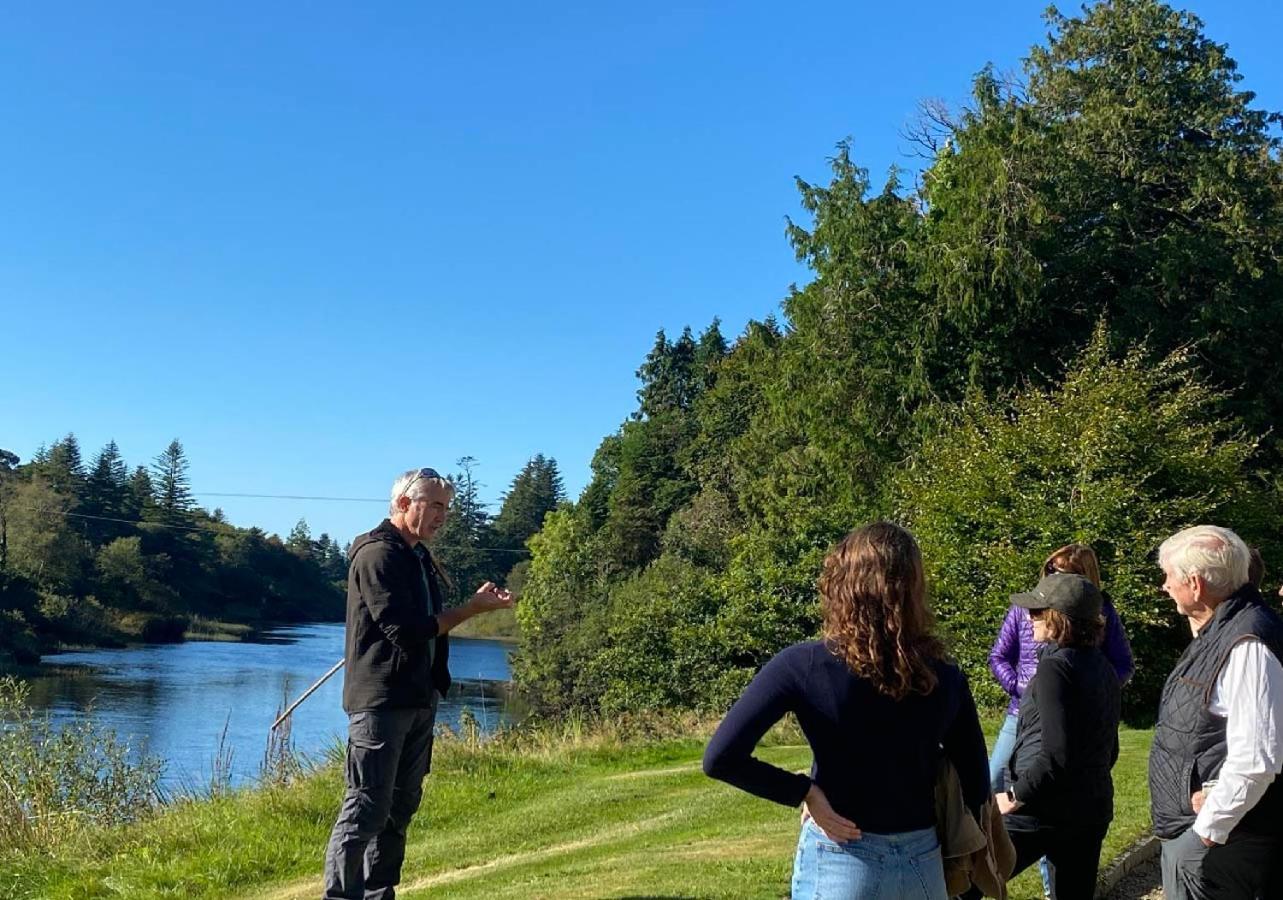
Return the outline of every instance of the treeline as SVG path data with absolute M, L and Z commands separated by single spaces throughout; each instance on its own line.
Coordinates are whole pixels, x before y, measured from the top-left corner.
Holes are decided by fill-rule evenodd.
M 86 466 L 75 434 L 68 434 L 23 463 L 12 451 L 0 450 L 0 661 L 30 662 L 61 644 L 108 644 L 130 640 L 178 640 L 193 626 L 202 632 L 221 623 L 247 624 L 342 619 L 344 611 L 348 548 L 326 533 L 315 538 L 302 518 L 284 540 L 260 529 L 232 527 L 219 508 L 209 512 L 195 504 L 190 488 L 188 459 L 176 439 L 147 466 L 128 467 L 113 440 Z M 565 501 L 564 488 L 556 461 L 538 453 L 514 476 L 495 516 L 481 499 L 474 458 L 460 458 L 452 513 L 434 542 L 434 551 L 452 580 L 449 603 L 459 603 L 489 579 L 520 592 L 528 564 L 527 540 L 540 529 L 545 515 Z M 516 624 L 510 619 L 489 623 L 499 635 L 516 635 Z
M 662 331 L 639 371 L 638 407 L 593 457 L 591 482 L 577 501 L 554 512 L 535 538 L 518 615 L 525 638 L 514 671 L 528 697 L 545 713 L 671 707 L 722 708 L 775 651 L 818 632 L 816 578 L 824 552 L 852 526 L 883 516 L 905 522 L 921 538 L 937 617 L 980 697 L 999 700 L 984 660 L 1012 592 L 1030 587 L 1047 553 L 1070 540 L 1093 544 L 1138 658 L 1138 674 L 1126 693 L 1133 708 L 1149 708 L 1177 650 L 1189 640 L 1161 591 L 1153 551 L 1167 534 L 1200 520 L 1229 525 L 1262 549 L 1272 571 L 1283 562 L 1283 446 L 1275 426 L 1283 419 L 1283 183 L 1277 114 L 1256 109 L 1225 47 L 1207 38 L 1198 19 L 1150 0 L 1111 0 L 1070 18 L 1050 10 L 1048 41 L 1032 49 L 1019 79 L 982 69 L 969 107 L 956 113 L 930 103 L 912 135 L 931 162 L 912 189 L 895 172 L 878 188 L 841 143 L 827 185 L 797 181 L 807 221 L 788 223 L 787 240 L 814 277 L 783 300 L 783 318 L 751 323 L 729 346 L 717 325 L 670 340 Z
M 502 495 L 498 513 L 492 516 L 480 498 L 481 485 L 476 475 L 477 463 L 472 456 L 457 460 L 458 471 L 450 477 L 456 491 L 449 517 L 432 542 L 433 551 L 451 580 L 448 603 L 453 605 L 463 601 L 485 581 L 493 581 L 520 594 L 529 564 L 528 540 L 542 528 L 545 516 L 565 500 L 564 486 L 556 460 L 538 453 L 526 463 Z
M 40 653 L 63 643 L 105 644 L 128 640 L 178 640 L 199 619 L 248 624 L 342 618 L 346 561 L 342 547 L 325 533 L 314 541 L 301 521 L 286 541 L 257 529 L 229 525 L 220 510 L 207 511 L 196 505 L 190 491 L 189 464 L 181 444 L 175 439 L 147 466 L 128 467 L 113 440 L 86 466 L 75 434 L 69 434 L 23 462 L 11 451 L 0 450 L 0 661 L 36 662 Z

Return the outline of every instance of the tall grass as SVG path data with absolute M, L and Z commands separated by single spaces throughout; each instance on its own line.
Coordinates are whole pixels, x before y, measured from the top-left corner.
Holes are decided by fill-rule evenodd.
M 27 683 L 9 676 L 0 678 L 0 845 L 20 849 L 51 849 L 83 829 L 129 823 L 151 814 L 163 802 L 159 787 L 161 764 L 156 758 L 137 755 L 110 730 L 100 728 L 83 719 L 56 727 L 47 714 L 38 714 L 31 708 Z

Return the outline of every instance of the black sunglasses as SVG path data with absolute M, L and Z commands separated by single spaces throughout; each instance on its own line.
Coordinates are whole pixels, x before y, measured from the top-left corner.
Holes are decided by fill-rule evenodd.
M 419 469 L 414 478 L 412 478 L 398 495 L 398 499 L 406 495 L 411 487 L 420 479 L 425 479 L 429 480 L 438 479 L 444 480 L 440 474 L 434 469 L 429 467 Z

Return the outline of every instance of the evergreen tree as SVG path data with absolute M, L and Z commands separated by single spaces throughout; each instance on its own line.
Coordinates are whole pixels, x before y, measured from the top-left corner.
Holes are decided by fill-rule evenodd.
M 926 235 L 913 254 L 921 266 L 919 283 L 933 298 L 919 318 L 928 327 L 913 357 L 925 363 L 938 394 L 958 398 L 966 387 L 949 373 L 963 372 L 985 390 L 1010 386 L 1025 378 L 1056 379 L 1103 318 L 1117 349 L 1144 340 L 1156 357 L 1192 343 L 1216 386 L 1229 390 L 1228 406 L 1259 434 L 1283 418 L 1283 392 L 1255 389 L 1283 379 L 1283 356 L 1277 352 L 1277 326 L 1283 315 L 1283 270 L 1276 251 L 1283 238 L 1283 168 L 1280 164 L 1279 114 L 1256 108 L 1226 47 L 1207 38 L 1197 17 L 1151 0 L 1110 0 L 1089 5 L 1076 18 L 1048 10 L 1049 40 L 1029 52 L 1023 86 L 1011 88 L 987 69 L 976 79 L 974 107 L 961 117 L 924 181 Z M 1279 461 L 1277 432 L 1266 439 Z
M 564 491 L 556 461 L 539 454 L 530 460 L 514 478 L 509 490 L 503 496 L 501 508 L 493 523 L 492 530 L 497 546 L 510 551 L 524 551 L 526 541 L 541 528 L 546 514 L 556 508 L 564 499 Z M 518 556 L 511 560 L 505 570 L 517 561 Z
M 322 533 L 317 541 L 318 553 L 318 562 L 324 575 L 329 581 L 340 584 L 346 584 L 348 567 L 346 554 L 337 542 L 326 533 Z
M 175 438 L 156 458 L 152 468 L 155 507 L 159 521 L 169 524 L 184 524 L 188 522 L 194 504 L 190 490 L 189 464 L 181 443 Z
M 127 497 L 129 474 L 116 442 L 112 439 L 99 453 L 86 480 L 83 500 L 81 507 L 84 514 L 111 519 L 127 519 Z M 87 520 L 86 530 L 94 544 L 102 545 L 128 532 L 129 527 L 118 522 Z
M 63 439 L 54 443 L 45 454 L 39 468 L 40 473 L 53 489 L 72 501 L 72 509 L 76 507 L 83 491 L 86 476 L 78 440 L 73 433 L 68 433 Z
M 318 549 L 311 536 L 310 530 L 304 518 L 300 518 L 289 534 L 285 542 L 286 547 L 296 555 L 303 559 L 313 559 Z
M 720 319 L 716 317 L 700 337 L 694 353 L 694 369 L 697 394 L 712 387 L 716 379 L 718 366 L 728 351 L 728 345 L 720 330 Z
M 657 334 L 655 345 L 636 373 L 642 385 L 638 392 L 639 407 L 635 415 L 638 419 L 657 416 L 663 413 L 688 409 L 696 394 L 696 368 L 697 346 L 688 326 L 677 341 L 669 343 L 662 328 Z
M 124 498 L 124 518 L 137 522 L 154 520 L 155 512 L 155 489 L 150 475 L 146 467 L 140 465 L 134 470 L 127 483 Z
M 461 601 L 482 582 L 496 578 L 490 552 L 485 549 L 489 542 L 489 518 L 479 496 L 480 484 L 475 477 L 476 459 L 466 456 L 458 460 L 459 471 L 451 479 L 455 489 L 455 494 L 447 520 L 433 540 L 432 549 L 438 561 L 445 569 L 455 587 L 449 599 L 453 603 Z

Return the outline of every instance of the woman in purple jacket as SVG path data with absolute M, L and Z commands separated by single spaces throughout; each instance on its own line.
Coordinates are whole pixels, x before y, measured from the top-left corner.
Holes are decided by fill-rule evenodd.
M 1003 772 L 1010 759 L 1016 739 L 1018 714 L 1020 699 L 1037 669 L 1040 645 L 1034 641 L 1032 621 L 1027 610 L 1013 604 L 1009 609 L 989 656 L 989 666 L 995 678 L 1010 698 L 1006 718 L 995 742 L 990 761 L 990 779 L 994 791 L 1001 792 L 1004 787 Z M 1120 684 L 1125 683 L 1134 672 L 1134 663 L 1128 640 L 1109 596 L 1102 590 L 1105 629 L 1101 649 L 1116 671 Z M 1063 546 L 1050 555 L 1040 571 L 1040 577 L 1058 572 L 1080 574 L 1101 588 L 1099 563 L 1091 546 L 1075 543 Z M 1049 872 L 1044 860 L 1041 868 L 1046 896 L 1052 896 Z

